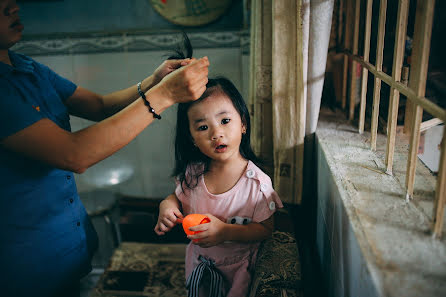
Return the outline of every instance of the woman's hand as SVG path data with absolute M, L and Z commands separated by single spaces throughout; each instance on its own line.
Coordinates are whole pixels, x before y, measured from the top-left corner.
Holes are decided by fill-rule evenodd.
M 204 57 L 197 60 L 193 60 L 187 65 L 169 73 L 156 85 L 152 88 L 146 94 L 149 99 L 152 95 L 156 97 L 163 98 L 166 103 L 170 106 L 176 103 L 181 103 L 199 99 L 206 89 L 206 85 L 208 81 L 208 73 L 209 61 L 207 57 Z
M 167 232 L 171 230 L 183 217 L 183 216 L 177 205 L 170 200 L 166 199 L 160 203 L 160 207 L 158 220 L 154 230 L 157 235 L 163 235 Z
M 195 60 L 194 58 L 192 59 L 186 58 L 188 59 L 176 60 L 167 60 L 165 61 L 154 71 L 153 76 L 153 85 L 155 85 L 159 83 L 165 76 L 177 69 L 183 66 L 185 66 L 191 63 L 191 62 Z
M 227 225 L 227 224 L 222 221 L 216 217 L 210 214 L 205 215 L 210 219 L 209 223 L 202 224 L 195 226 L 189 228 L 190 231 L 200 232 L 193 235 L 189 235 L 188 238 L 192 240 L 193 243 L 201 247 L 206 248 L 214 246 L 219 244 L 225 241 L 224 231 Z

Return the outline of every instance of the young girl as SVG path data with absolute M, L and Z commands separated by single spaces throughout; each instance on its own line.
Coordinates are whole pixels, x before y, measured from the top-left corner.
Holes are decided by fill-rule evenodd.
M 277 193 L 273 190 L 270 178 L 256 166 L 257 159 L 250 146 L 250 117 L 242 96 L 231 82 L 225 78 L 209 79 L 204 95 L 195 102 L 178 105 L 175 151 L 176 165 L 174 174 L 177 179 L 176 191 L 161 202 L 158 221 L 154 231 L 159 235 L 165 234 L 186 215 L 193 213 L 206 214 L 211 222 L 190 228 L 191 231 L 200 231 L 187 237 L 192 240 L 186 250 L 186 278 L 190 296 L 247 296 L 249 289 L 252 269 L 254 266 L 259 242 L 269 237 L 273 229 L 272 215 L 277 208 L 283 207 Z

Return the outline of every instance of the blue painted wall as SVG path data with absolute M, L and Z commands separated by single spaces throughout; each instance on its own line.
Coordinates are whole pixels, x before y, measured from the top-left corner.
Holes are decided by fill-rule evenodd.
M 177 31 L 185 28 L 188 32 L 197 31 L 240 30 L 243 26 L 243 0 L 234 0 L 230 8 L 226 14 L 211 24 L 200 27 L 192 28 L 175 25 L 167 21 L 154 10 L 148 0 L 85 0 L 31 1 L 18 1 L 21 8 L 20 16 L 25 26 L 24 36 L 44 34 L 67 33 L 108 32 L 142 30 L 147 31 L 158 31 L 162 30 L 171 31 Z

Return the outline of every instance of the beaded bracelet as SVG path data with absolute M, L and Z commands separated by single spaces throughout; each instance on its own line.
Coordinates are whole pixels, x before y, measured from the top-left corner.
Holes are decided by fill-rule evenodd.
M 151 112 L 155 118 L 160 120 L 161 118 L 161 116 L 155 112 L 155 110 L 151 107 L 150 103 L 147 99 L 144 93 L 141 89 L 141 83 L 140 81 L 137 85 L 138 92 L 140 96 L 144 101 L 144 103 L 148 108 L 149 112 Z

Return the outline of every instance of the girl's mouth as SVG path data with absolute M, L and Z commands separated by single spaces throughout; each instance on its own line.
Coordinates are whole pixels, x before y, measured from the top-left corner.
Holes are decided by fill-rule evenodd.
M 226 151 L 227 147 L 227 145 L 222 144 L 217 146 L 216 145 L 215 151 L 219 153 L 221 153 L 225 151 Z

